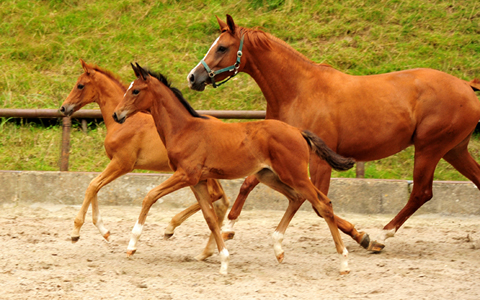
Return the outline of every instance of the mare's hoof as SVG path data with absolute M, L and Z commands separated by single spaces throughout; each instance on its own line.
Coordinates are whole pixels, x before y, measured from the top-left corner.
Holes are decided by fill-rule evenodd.
M 127 250 L 127 257 L 131 257 L 136 251 L 136 249 L 132 250 Z
M 171 233 L 165 233 L 164 236 L 164 240 L 167 240 L 173 236 L 173 233 L 169 234 Z
M 350 273 L 350 270 L 346 270 L 344 271 L 340 271 L 340 275 L 346 275 Z
M 230 240 L 233 239 L 233 238 L 235 234 L 235 232 L 231 231 L 227 232 L 222 232 L 222 237 L 224 241 Z
M 80 238 L 80 236 L 72 236 L 71 239 L 72 243 L 75 244 Z
M 109 230 L 104 236 L 103 236 L 106 241 L 109 242 L 110 232 Z

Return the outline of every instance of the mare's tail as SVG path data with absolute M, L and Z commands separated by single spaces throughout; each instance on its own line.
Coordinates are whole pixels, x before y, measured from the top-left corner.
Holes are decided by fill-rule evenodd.
M 309 131 L 305 130 L 306 131 L 302 131 L 302 134 L 312 150 L 314 152 L 321 158 L 327 162 L 333 169 L 340 171 L 344 171 L 349 169 L 353 167 L 356 161 L 352 158 L 346 158 L 336 153 L 326 145 L 324 141 L 319 137 L 313 133 Z
M 480 80 L 475 78 L 475 79 L 472 80 L 468 82 L 466 81 L 469 86 L 475 91 L 480 91 Z

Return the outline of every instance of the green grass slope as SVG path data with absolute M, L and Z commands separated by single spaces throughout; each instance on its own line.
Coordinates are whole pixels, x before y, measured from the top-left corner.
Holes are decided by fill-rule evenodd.
M 201 94 L 187 89 L 186 75 L 199 61 L 219 34 L 215 14 L 224 19 L 226 13 L 231 14 L 239 25 L 247 27 L 259 27 L 285 41 L 314 61 L 327 63 L 344 72 L 357 75 L 375 74 L 418 67 L 434 68 L 464 79 L 480 78 L 480 3 L 474 0 L 456 1 L 438 1 L 388 0 L 372 1 L 350 0 L 302 1 L 258 0 L 229 2 L 221 1 L 155 1 L 151 0 L 77 1 L 41 1 L 14 0 L 0 2 L 0 61 L 3 71 L 0 77 L 0 108 L 58 108 L 69 92 L 82 71 L 78 59 L 97 64 L 119 74 L 127 83 L 135 78 L 128 64 L 135 61 L 165 74 L 181 90 L 196 109 L 225 109 L 254 110 L 265 109 L 266 105 L 262 94 L 255 82 L 246 74 L 241 74 L 226 85 L 216 90 L 209 88 Z M 0 125 L 0 169 L 41 170 L 56 170 L 59 150 L 60 128 L 29 125 L 20 126 L 3 121 Z M 76 128 L 72 134 L 71 170 L 84 171 L 101 171 L 108 161 L 104 154 L 102 142 L 105 132 L 104 126 L 97 126 L 87 137 Z M 409 149 L 389 159 L 367 164 L 366 177 L 387 178 L 411 178 L 413 149 Z M 442 165 L 437 172 L 437 179 L 464 179 Z M 340 176 L 353 176 L 350 171 Z M 93 103 L 86 108 L 97 108 Z

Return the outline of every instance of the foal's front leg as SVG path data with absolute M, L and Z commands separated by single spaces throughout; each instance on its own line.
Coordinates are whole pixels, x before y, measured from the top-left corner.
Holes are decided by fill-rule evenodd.
M 138 219 L 132 231 L 131 238 L 129 244 L 127 248 L 127 257 L 133 255 L 136 251 L 136 246 L 142 232 L 144 224 L 146 220 L 147 215 L 152 205 L 160 198 L 179 189 L 190 185 L 187 179 L 188 178 L 184 172 L 177 170 L 171 177 L 158 186 L 149 191 L 147 195 L 144 199 L 142 204 L 142 208 Z
M 195 195 L 200 206 L 205 219 L 215 239 L 219 253 L 221 262 L 220 274 L 227 274 L 228 270 L 229 257 L 229 253 L 225 246 L 224 241 L 221 235 L 220 229 L 217 217 L 211 203 L 210 197 L 207 186 L 206 181 L 202 181 L 193 187 Z

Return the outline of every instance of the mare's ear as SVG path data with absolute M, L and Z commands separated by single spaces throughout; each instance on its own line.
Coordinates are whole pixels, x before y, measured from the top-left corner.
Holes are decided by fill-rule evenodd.
M 130 63 L 135 74 L 135 75 L 137 78 L 140 77 L 140 73 L 136 66 L 134 64 Z
M 150 75 L 149 74 L 146 70 L 145 70 L 137 63 L 136 62 L 137 69 L 139 72 L 141 77 L 144 81 L 148 79 Z
M 88 75 L 90 75 L 92 70 L 90 69 L 89 68 L 85 61 L 84 60 L 80 58 L 80 60 L 82 67 L 83 68 L 85 73 Z
M 221 32 L 227 31 L 228 29 L 228 25 L 217 16 L 216 15 L 217 21 L 218 22 Z
M 225 15 L 227 16 L 227 23 L 230 30 L 232 34 L 235 34 L 235 27 L 236 27 L 233 19 L 229 14 Z

